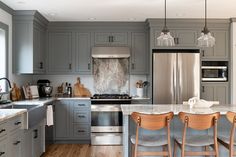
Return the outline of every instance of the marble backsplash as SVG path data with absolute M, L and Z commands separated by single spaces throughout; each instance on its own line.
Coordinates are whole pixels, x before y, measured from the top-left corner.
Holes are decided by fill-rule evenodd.
M 125 94 L 123 93 L 129 94 L 129 59 L 125 58 L 113 59 L 107 59 L 95 58 L 97 59 L 93 59 L 93 69 L 94 87 L 95 93 L 102 94 L 106 93 L 113 94 Z

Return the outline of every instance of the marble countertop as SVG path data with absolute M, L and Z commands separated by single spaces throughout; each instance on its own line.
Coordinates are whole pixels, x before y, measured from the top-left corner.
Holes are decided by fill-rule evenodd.
M 22 114 L 27 112 L 27 110 L 25 109 L 0 109 L 0 122 L 4 121 L 11 118 Z
M 129 115 L 133 112 L 138 112 L 150 114 L 157 114 L 164 113 L 172 111 L 176 116 L 180 111 L 185 112 L 197 114 L 206 114 L 210 113 L 219 112 L 223 115 L 225 115 L 227 112 L 228 111 L 236 112 L 236 105 L 228 104 L 213 105 L 212 107 L 208 108 L 190 108 L 189 105 L 175 104 L 165 104 L 161 105 L 153 104 L 133 104 L 131 105 L 121 105 L 121 110 L 122 108 L 123 115 Z

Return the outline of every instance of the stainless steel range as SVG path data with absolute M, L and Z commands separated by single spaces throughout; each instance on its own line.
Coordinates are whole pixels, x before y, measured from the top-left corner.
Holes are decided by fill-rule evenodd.
M 122 113 L 120 105 L 123 104 L 131 104 L 131 98 L 129 95 L 125 94 L 95 94 L 92 98 L 91 96 L 92 101 L 91 110 L 91 144 L 94 145 L 121 145 L 122 143 L 122 128 L 123 124 Z

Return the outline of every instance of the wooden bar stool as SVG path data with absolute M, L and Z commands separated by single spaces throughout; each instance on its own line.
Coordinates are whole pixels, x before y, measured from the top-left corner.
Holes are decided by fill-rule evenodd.
M 167 156 L 172 157 L 171 149 L 170 128 L 170 122 L 172 119 L 174 114 L 171 112 L 163 114 L 145 114 L 134 112 L 131 115 L 132 119 L 134 120 L 137 125 L 136 130 L 136 135 L 132 135 L 131 137 L 132 149 L 132 155 L 133 157 L 142 156 Z M 167 135 L 142 135 L 142 137 L 139 137 L 139 129 L 142 128 L 148 130 L 159 130 L 163 128 L 167 128 Z M 161 146 L 163 147 L 163 151 L 155 152 L 142 151 L 138 151 L 138 146 L 151 147 L 157 147 Z M 166 151 L 166 147 L 168 148 Z
M 195 156 L 206 155 L 204 156 L 212 155 L 218 157 L 219 157 L 218 147 L 217 138 L 217 121 L 220 117 L 220 113 L 219 112 L 211 114 L 193 114 L 181 112 L 178 115 L 180 119 L 184 124 L 183 133 L 181 138 L 175 138 L 174 153 L 174 157 L 176 157 L 176 151 L 178 146 L 181 150 L 181 157 L 188 156 Z M 186 137 L 187 129 L 188 128 L 194 129 L 195 130 L 199 130 L 199 131 L 208 129 L 213 127 L 214 128 L 213 135 L 193 135 L 189 137 Z M 205 151 L 187 151 L 185 150 L 185 146 L 196 147 L 201 147 L 205 148 Z M 208 150 L 208 146 L 210 146 L 214 149 L 212 151 Z
M 228 111 L 230 112 L 227 112 L 226 116 L 229 121 L 230 122 L 232 123 L 231 132 L 229 137 L 222 136 L 218 136 L 218 141 L 225 147 L 229 150 L 229 157 L 232 157 L 236 155 L 236 152 L 234 152 L 234 146 L 236 146 L 236 141 L 234 139 L 235 130 L 236 126 L 236 113 L 232 112 Z

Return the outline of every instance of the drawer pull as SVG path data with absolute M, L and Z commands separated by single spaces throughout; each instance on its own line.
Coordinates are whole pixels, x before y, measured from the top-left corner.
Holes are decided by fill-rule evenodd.
M 85 116 L 84 115 L 80 115 L 77 117 L 81 118 L 85 118 Z
M 78 130 L 78 132 L 85 132 L 85 130 Z
M 38 137 L 38 130 L 36 128 L 34 131 L 35 136 L 34 134 L 34 139 L 37 139 Z
M 85 106 L 85 104 L 78 104 L 78 106 Z
M 13 124 L 17 125 L 21 124 L 21 122 L 16 122 Z
M 16 142 L 12 144 L 17 145 L 21 143 L 21 141 L 16 141 Z
M 7 131 L 5 130 L 7 129 L 2 129 L 1 131 L 0 129 L 0 133 Z
M 4 155 L 6 153 L 4 152 L 0 152 L 0 156 Z

